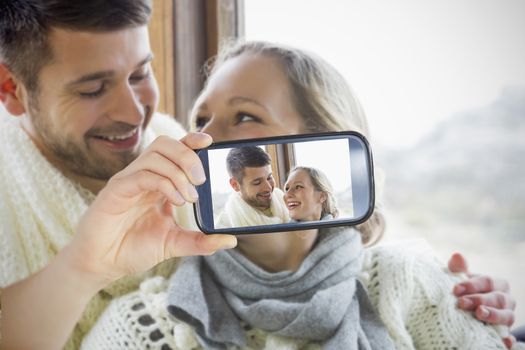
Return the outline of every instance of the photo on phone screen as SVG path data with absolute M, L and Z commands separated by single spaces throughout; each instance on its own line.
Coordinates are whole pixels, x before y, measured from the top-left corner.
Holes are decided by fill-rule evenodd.
M 325 226 L 350 225 L 361 222 L 369 216 L 373 207 L 373 178 L 371 154 L 366 140 L 358 133 L 325 133 L 327 134 L 304 135 L 218 143 L 198 152 L 205 168 L 207 182 L 197 188 L 200 200 L 195 207 L 197 222 L 203 231 L 209 233 L 251 233 L 285 231 Z

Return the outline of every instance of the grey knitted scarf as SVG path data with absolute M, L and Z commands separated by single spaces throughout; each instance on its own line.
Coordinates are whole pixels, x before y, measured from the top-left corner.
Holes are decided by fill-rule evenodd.
M 324 349 L 395 349 L 381 321 L 375 313 L 365 290 L 356 277 L 362 267 L 363 251 L 359 233 L 351 228 L 333 228 L 320 231 L 318 243 L 297 271 L 267 272 L 251 262 L 236 250 L 220 251 L 211 256 L 185 258 L 171 279 L 168 292 L 169 312 L 178 319 L 193 326 L 202 345 L 210 349 L 223 349 L 233 346 L 242 346 L 246 344 L 245 333 L 241 325 L 241 320 L 251 326 L 285 337 L 306 339 L 321 343 Z

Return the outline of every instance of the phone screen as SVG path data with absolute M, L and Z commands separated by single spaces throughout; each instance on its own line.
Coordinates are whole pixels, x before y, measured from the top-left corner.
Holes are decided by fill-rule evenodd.
M 218 143 L 198 152 L 207 173 L 207 182 L 197 188 L 200 198 L 195 207 L 197 222 L 203 231 L 209 233 L 252 233 L 284 231 L 326 226 L 349 225 L 361 222 L 369 216 L 373 207 L 373 176 L 371 154 L 366 140 L 360 134 L 347 132 L 306 135 Z

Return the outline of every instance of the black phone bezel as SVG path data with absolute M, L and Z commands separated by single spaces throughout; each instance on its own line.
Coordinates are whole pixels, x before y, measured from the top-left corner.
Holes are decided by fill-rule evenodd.
M 197 225 L 201 231 L 207 234 L 255 234 L 277 232 L 284 232 L 302 230 L 325 227 L 346 226 L 352 226 L 357 225 L 365 221 L 372 215 L 375 204 L 375 186 L 374 179 L 373 158 L 369 143 L 363 135 L 354 131 L 344 131 L 342 132 L 329 132 L 289 135 L 270 137 L 243 139 L 213 143 L 207 148 L 195 150 L 195 151 L 202 161 L 207 181 L 201 185 L 195 187 L 199 195 L 199 199 L 193 206 L 195 218 Z M 364 215 L 360 218 L 344 219 L 337 219 L 325 221 L 283 223 L 274 225 L 254 226 L 249 226 L 233 228 L 211 229 L 201 224 L 202 217 L 200 208 L 201 198 L 207 197 L 211 200 L 210 176 L 207 155 L 207 150 L 237 147 L 249 145 L 263 145 L 268 144 L 298 142 L 312 140 L 328 140 L 348 137 L 350 136 L 356 137 L 364 146 L 365 161 L 370 185 L 368 189 L 369 204 Z M 204 217 L 209 220 L 213 223 L 213 214 L 208 211 L 205 212 Z M 208 203 L 207 208 L 212 208 L 212 203 Z

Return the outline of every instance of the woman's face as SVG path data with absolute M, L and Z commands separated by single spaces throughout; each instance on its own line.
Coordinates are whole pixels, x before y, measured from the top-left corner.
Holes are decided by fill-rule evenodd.
M 285 185 L 285 191 L 284 200 L 289 212 L 291 218 L 297 221 L 313 221 L 321 219 L 322 207 L 323 203 L 326 199 L 326 196 L 323 192 L 316 190 L 309 175 L 303 170 L 296 170 L 290 174 Z
M 193 128 L 211 135 L 215 142 L 239 139 L 297 134 L 304 132 L 302 119 L 293 104 L 288 80 L 283 71 L 279 62 L 273 58 L 259 55 L 243 54 L 224 63 L 209 80 L 206 87 L 197 100 L 192 113 L 194 122 Z

